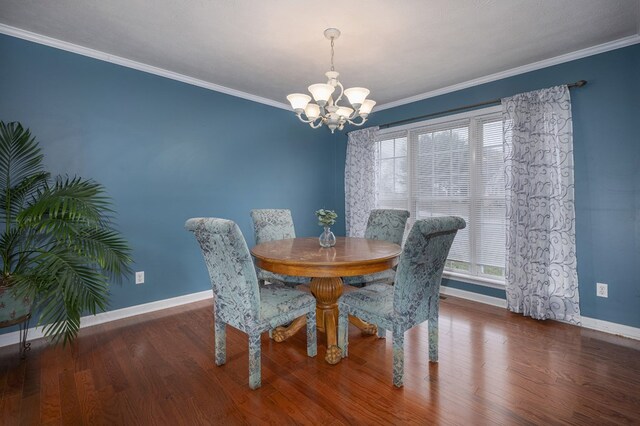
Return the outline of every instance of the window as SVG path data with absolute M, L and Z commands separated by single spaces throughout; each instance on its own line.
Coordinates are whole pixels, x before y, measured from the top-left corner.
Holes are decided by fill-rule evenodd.
M 377 176 L 376 175 L 377 199 L 379 208 L 388 208 L 405 209 L 407 205 L 408 195 L 408 173 L 407 150 L 407 139 L 406 135 L 387 135 L 385 139 L 378 142 L 376 152 Z
M 410 225 L 416 220 L 434 216 L 455 215 L 465 218 L 468 227 L 459 231 L 450 252 L 445 271 L 451 276 L 467 281 L 491 285 L 501 285 L 504 281 L 505 243 L 505 203 L 502 118 L 499 107 L 484 109 L 409 125 L 380 132 L 377 144 L 377 207 L 382 208 L 398 208 L 407 209 L 411 212 Z

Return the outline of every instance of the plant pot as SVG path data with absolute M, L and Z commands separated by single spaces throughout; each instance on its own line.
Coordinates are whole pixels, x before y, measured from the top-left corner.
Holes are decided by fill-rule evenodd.
M 30 350 L 30 343 L 27 342 L 27 336 L 33 303 L 28 297 L 16 297 L 8 286 L 0 286 L 0 328 L 12 326 L 18 324 L 20 331 L 20 352 L 21 358 L 25 358 L 26 352 Z
M 4 286 L 0 286 L 0 328 L 16 324 L 22 320 L 26 320 L 26 317 L 30 315 L 32 306 L 32 301 L 26 297 L 15 297 L 15 296 L 9 287 Z

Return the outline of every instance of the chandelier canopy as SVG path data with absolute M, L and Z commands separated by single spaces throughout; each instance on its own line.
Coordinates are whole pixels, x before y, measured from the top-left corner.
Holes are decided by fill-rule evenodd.
M 313 128 L 318 128 L 325 124 L 334 134 L 335 128 L 342 130 L 347 123 L 357 126 L 364 125 L 376 102 L 366 98 L 370 92 L 367 88 L 355 87 L 345 89 L 338 79 L 339 74 L 334 68 L 334 42 L 341 34 L 339 30 L 334 28 L 324 30 L 325 37 L 331 41 L 331 69 L 324 74 L 328 79 L 327 83 L 311 84 L 308 89 L 316 103 L 311 102 L 311 96 L 300 93 L 294 93 L 286 96 L 297 116 L 302 122 L 307 123 Z M 339 102 L 343 99 L 343 95 L 347 97 L 351 107 L 339 105 Z

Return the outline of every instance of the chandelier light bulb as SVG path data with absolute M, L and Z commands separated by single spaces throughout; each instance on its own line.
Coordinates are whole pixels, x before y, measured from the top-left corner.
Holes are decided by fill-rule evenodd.
M 317 119 L 320 115 L 320 107 L 317 105 L 313 103 L 308 103 L 305 109 L 305 115 L 306 115 L 308 119 L 313 121 Z
M 377 102 L 369 99 L 366 99 L 362 104 L 359 109 L 359 114 L 364 117 L 366 117 L 372 110 L 376 103 Z
M 308 86 L 308 90 L 312 95 L 314 99 L 320 106 L 324 106 L 328 101 L 335 89 L 332 85 L 319 83 Z
M 311 101 L 311 97 L 305 94 L 295 93 L 287 96 L 287 100 L 288 99 L 293 109 L 298 113 L 302 112 L 310 101 Z
M 336 112 L 340 117 L 344 117 L 346 119 L 350 117 L 354 110 L 352 108 L 346 107 L 339 107 L 337 111 Z
M 363 103 L 370 92 L 368 89 L 360 87 L 355 87 L 344 90 L 344 93 L 347 97 L 352 106 L 353 106 L 357 109 Z

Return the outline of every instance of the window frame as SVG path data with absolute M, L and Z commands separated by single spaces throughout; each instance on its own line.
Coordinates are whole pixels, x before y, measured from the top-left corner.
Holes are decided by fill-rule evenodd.
M 431 119 L 379 130 L 376 139 L 376 143 L 389 139 L 406 138 L 407 148 L 406 154 L 408 179 L 407 186 L 406 209 L 412 213 L 408 221 L 408 227 L 412 226 L 416 219 L 416 213 L 417 197 L 414 180 L 417 158 L 413 141 L 412 134 L 438 131 L 438 129 L 446 129 L 465 122 L 468 127 L 469 135 L 469 175 L 470 179 L 468 200 L 470 207 L 475 205 L 478 199 L 479 183 L 473 178 L 478 176 L 478 156 L 482 154 L 483 145 L 479 141 L 482 124 L 502 116 L 502 107 L 498 105 Z M 476 242 L 479 237 L 474 222 L 476 218 L 470 209 L 468 226 L 473 226 L 475 236 L 470 234 L 469 243 L 470 269 L 469 273 L 459 270 L 445 269 L 443 273 L 444 277 L 467 283 L 500 289 L 506 288 L 504 278 L 495 278 L 488 275 L 482 275 L 479 270 L 478 259 L 476 252 Z M 379 174 L 381 170 L 376 170 L 376 178 Z

